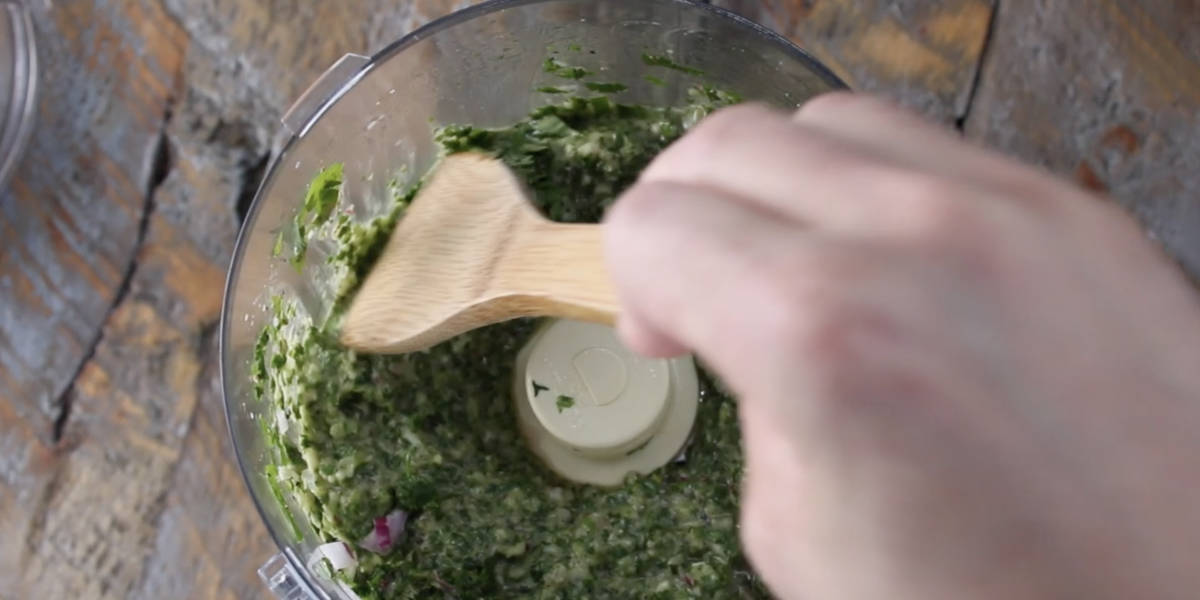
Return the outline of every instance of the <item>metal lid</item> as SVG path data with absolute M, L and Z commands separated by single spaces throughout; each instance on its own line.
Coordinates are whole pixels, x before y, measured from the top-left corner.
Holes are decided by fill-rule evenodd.
M 615 487 L 631 472 L 648 474 L 677 456 L 689 437 L 697 412 L 698 381 L 693 361 L 688 357 L 667 360 L 641 357 L 622 346 L 611 327 L 559 319 L 539 330 L 518 355 L 514 392 L 519 425 L 530 447 L 551 469 L 570 481 Z
M 31 133 L 35 108 L 38 74 L 36 42 L 32 19 L 21 3 L 0 1 L 0 185 L 5 184 L 25 148 Z

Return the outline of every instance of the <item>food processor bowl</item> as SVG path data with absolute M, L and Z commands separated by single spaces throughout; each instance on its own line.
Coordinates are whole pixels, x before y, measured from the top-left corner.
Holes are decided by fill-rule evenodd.
M 5 185 L 19 161 L 28 142 L 33 128 L 38 82 L 37 52 L 35 31 L 30 14 L 21 2 L 0 0 L 0 186 Z
M 285 144 L 269 168 L 241 230 L 227 280 L 221 330 L 221 370 L 226 414 L 239 466 L 265 524 L 281 551 L 259 570 L 268 586 L 280 598 L 349 598 L 345 589 L 312 573 L 304 560 L 322 542 L 304 522 L 292 524 L 279 503 L 292 501 L 273 490 L 265 472 L 272 459 L 261 421 L 274 418 L 265 402 L 254 397 L 250 367 L 256 339 L 269 320 L 268 303 L 274 293 L 291 297 L 316 318 L 328 311 L 334 296 L 327 283 L 333 275 L 322 259 L 333 250 L 318 243 L 309 248 L 307 266 L 299 273 L 284 259 L 272 257 L 277 236 L 301 206 L 309 180 L 323 167 L 335 162 L 344 163 L 343 197 L 360 221 L 384 214 L 392 197 L 388 186 L 409 186 L 439 158 L 433 127 L 452 122 L 496 127 L 511 124 L 535 108 L 562 99 L 538 89 L 565 83 L 543 67 L 551 55 L 595 74 L 596 79 L 628 86 L 612 96 L 619 102 L 667 106 L 685 103 L 688 89 L 702 82 L 753 100 L 789 108 L 825 91 L 845 87 L 826 69 L 782 36 L 717 7 L 683 0 L 496 0 L 471 7 L 422 27 L 372 57 L 347 55 L 332 67 L 289 109 L 283 121 Z

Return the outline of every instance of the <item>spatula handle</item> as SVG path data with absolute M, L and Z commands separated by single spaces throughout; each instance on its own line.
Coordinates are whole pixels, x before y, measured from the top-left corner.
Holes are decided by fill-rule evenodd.
M 492 282 L 496 289 L 517 291 L 538 290 L 539 294 L 521 294 L 523 303 L 528 303 L 527 309 L 521 312 L 607 324 L 614 324 L 618 313 L 618 303 L 604 258 L 601 225 L 555 223 L 539 219 L 522 225 L 515 233 Z

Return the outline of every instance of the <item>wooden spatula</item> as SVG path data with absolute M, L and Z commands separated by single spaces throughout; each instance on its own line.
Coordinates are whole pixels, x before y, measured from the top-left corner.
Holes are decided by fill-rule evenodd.
M 561 224 L 544 219 L 531 205 L 519 181 L 500 160 L 466 152 L 446 157 L 403 215 L 382 254 L 356 295 L 342 324 L 342 343 L 355 350 L 376 353 L 401 353 L 423 349 L 454 336 L 485 325 L 525 316 L 549 316 L 612 324 L 618 307 L 602 255 L 601 232 L 599 225 Z

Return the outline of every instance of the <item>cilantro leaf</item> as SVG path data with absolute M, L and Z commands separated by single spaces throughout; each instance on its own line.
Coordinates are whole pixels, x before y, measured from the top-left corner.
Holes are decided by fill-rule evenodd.
M 564 410 L 572 407 L 575 405 L 575 401 L 573 397 L 564 395 L 559 395 L 556 400 L 556 407 L 560 414 Z

